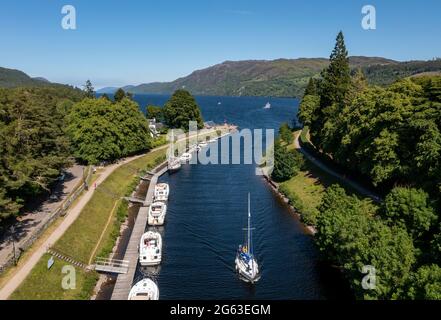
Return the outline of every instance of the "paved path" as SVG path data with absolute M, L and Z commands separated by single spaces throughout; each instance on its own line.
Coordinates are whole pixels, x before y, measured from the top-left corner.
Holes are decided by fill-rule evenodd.
M 82 195 L 79 200 L 68 212 L 61 224 L 57 228 L 41 246 L 35 250 L 33 254 L 6 284 L 0 291 L 0 300 L 5 300 L 17 289 L 45 253 L 46 253 L 47 249 L 59 239 L 78 217 L 85 206 L 92 197 L 95 191 L 94 187 L 90 189 Z M 97 186 L 103 182 L 116 169 L 122 165 L 132 161 L 144 155 L 139 155 L 137 156 L 131 157 L 117 163 L 109 166 L 104 169 L 96 181 Z
M 376 194 L 364 187 L 358 183 L 336 172 L 320 160 L 315 157 L 309 152 L 305 149 L 301 147 L 299 140 L 300 136 L 300 133 L 296 133 L 294 144 L 296 149 L 300 152 L 310 161 L 315 165 L 324 171 L 340 180 L 344 181 L 344 183 L 350 186 L 359 193 L 372 199 L 376 202 L 380 202 L 381 198 Z
M 51 218 L 51 213 L 55 211 L 71 193 L 74 189 L 82 181 L 84 166 L 76 165 L 66 170 L 65 180 L 57 184 L 51 194 L 57 197 L 56 201 L 49 199 L 42 202 L 38 198 L 34 204 L 29 206 L 34 208 L 18 218 L 14 223 L 15 231 L 14 229 L 16 251 L 27 241 L 33 236 L 35 232 Z M 4 264 L 13 253 L 13 246 L 10 240 L 11 236 L 11 230 L 9 229 L 0 235 L 0 265 Z

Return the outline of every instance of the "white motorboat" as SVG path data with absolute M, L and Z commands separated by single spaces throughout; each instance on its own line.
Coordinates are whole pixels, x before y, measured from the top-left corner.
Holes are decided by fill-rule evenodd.
M 181 167 L 181 162 L 179 158 L 170 158 L 168 162 L 168 171 L 170 172 L 174 172 L 178 171 Z
M 184 153 L 183 153 L 180 158 L 181 163 L 185 163 L 190 162 L 192 158 L 192 154 L 188 152 Z
M 161 264 L 162 254 L 162 238 L 160 234 L 156 232 L 149 231 L 143 234 L 140 241 L 139 250 L 139 259 L 141 266 L 153 266 Z
M 193 154 L 191 153 L 198 152 L 201 150 L 201 149 L 199 145 L 194 145 L 190 147 L 188 153 Z
M 148 224 L 152 226 L 160 226 L 164 224 L 165 218 L 167 211 L 167 205 L 163 202 L 154 202 L 154 203 L 150 205 L 149 209 L 148 220 Z
M 128 299 L 129 300 L 159 300 L 159 289 L 155 282 L 154 282 L 150 279 L 147 278 L 140 281 L 133 286 L 129 294 Z
M 265 109 L 271 109 L 271 104 L 268 102 L 267 102 L 264 108 Z
M 248 195 L 248 226 L 245 230 L 247 231 L 247 239 L 246 244 L 240 245 L 237 252 L 235 261 L 236 269 L 240 276 L 243 281 L 253 283 L 257 282 L 260 278 L 259 267 L 253 252 L 252 237 L 251 219 L 250 202 L 250 195 Z
M 166 183 L 160 183 L 155 185 L 154 197 L 155 201 L 164 201 L 164 202 L 168 201 L 169 195 L 169 185 Z

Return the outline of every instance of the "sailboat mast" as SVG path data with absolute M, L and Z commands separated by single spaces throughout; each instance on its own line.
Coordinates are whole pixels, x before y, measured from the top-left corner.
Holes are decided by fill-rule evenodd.
M 250 202 L 250 192 L 248 195 L 248 252 L 251 253 L 252 253 L 251 248 L 251 219 Z

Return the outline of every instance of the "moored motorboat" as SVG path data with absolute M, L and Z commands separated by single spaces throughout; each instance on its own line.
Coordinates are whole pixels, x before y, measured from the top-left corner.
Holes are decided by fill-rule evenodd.
M 260 278 L 259 268 L 253 252 L 252 237 L 251 231 L 253 230 L 251 227 L 251 222 L 250 199 L 250 195 L 248 195 L 248 227 L 244 229 L 247 231 L 247 239 L 246 244 L 240 245 L 237 251 L 235 262 L 236 269 L 240 276 L 243 281 L 253 283 L 257 282 Z
M 160 183 L 155 185 L 154 197 L 155 201 L 168 201 L 169 195 L 169 185 L 166 183 Z
M 147 278 L 140 281 L 135 284 L 131 289 L 128 298 L 128 300 L 159 300 L 159 289 L 155 282 L 154 282 L 150 279 Z
M 207 142 L 203 141 L 204 142 L 201 142 L 197 145 L 201 148 L 204 148 L 208 146 Z
M 157 265 L 161 263 L 162 255 L 162 238 L 160 234 L 156 232 L 150 231 L 143 234 L 140 241 L 139 250 L 139 259 L 141 266 L 153 266 Z
M 183 153 L 180 158 L 181 163 L 185 163 L 190 162 L 192 158 L 192 154 L 188 152 L 184 153 Z
M 162 202 L 154 202 L 154 203 L 150 205 L 149 209 L 148 220 L 148 224 L 152 226 L 160 226 L 164 224 L 165 218 L 167 211 L 167 207 L 166 203 Z
M 179 158 L 170 158 L 168 162 L 168 171 L 171 172 L 175 172 L 181 169 L 181 162 Z

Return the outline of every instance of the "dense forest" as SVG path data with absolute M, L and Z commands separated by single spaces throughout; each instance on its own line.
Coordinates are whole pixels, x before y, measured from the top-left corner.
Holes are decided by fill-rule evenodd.
M 336 186 L 328 189 L 320 208 L 320 213 L 317 219 L 317 243 L 326 258 L 343 269 L 357 297 L 369 299 L 441 299 L 441 228 L 439 219 L 441 191 L 441 76 L 427 76 L 400 79 L 387 87 L 369 86 L 362 70 L 351 71 L 343 35 L 339 33 L 329 64 L 318 79 L 311 79 L 306 89 L 300 108 L 299 116 L 304 125 L 309 126 L 311 139 L 317 151 L 325 155 L 340 166 L 367 179 L 386 195 L 384 201 L 379 205 L 347 195 L 344 190 Z M 376 270 L 376 288 L 366 291 L 361 285 L 363 266 L 374 266 Z
M 79 102 L 83 97 L 83 92 L 65 87 L 31 88 L 0 89 L 0 221 L 5 218 L 17 214 L 25 200 L 48 189 L 49 185 L 59 176 L 61 169 L 69 163 L 69 141 L 65 133 L 65 116 L 74 103 Z
M 132 95 L 121 90 L 117 90 L 111 99 L 105 95 L 97 99 L 91 82 L 87 80 L 84 90 L 74 89 L 67 86 L 53 86 L 5 89 L 0 89 L 0 221 L 19 214 L 26 201 L 37 195 L 50 192 L 51 186 L 60 175 L 63 169 L 70 165 L 75 161 L 86 164 L 97 164 L 149 150 L 153 143 L 146 116 L 141 112 L 138 104 L 132 100 Z M 164 108 L 159 108 L 157 116 L 170 127 L 188 129 L 188 120 L 197 120 L 199 128 L 203 126 L 203 120 L 198 106 L 192 96 L 186 90 L 178 90 L 170 99 Z
M 101 161 L 114 159 L 148 149 L 150 138 L 147 121 L 136 103 L 127 98 L 115 103 L 105 99 L 95 99 L 90 81 L 84 91 L 64 86 L 28 88 L 0 89 L 0 221 L 18 214 L 26 201 L 37 195 L 50 192 L 51 185 L 60 175 L 63 169 L 72 164 L 75 159 L 88 164 L 95 164 Z

